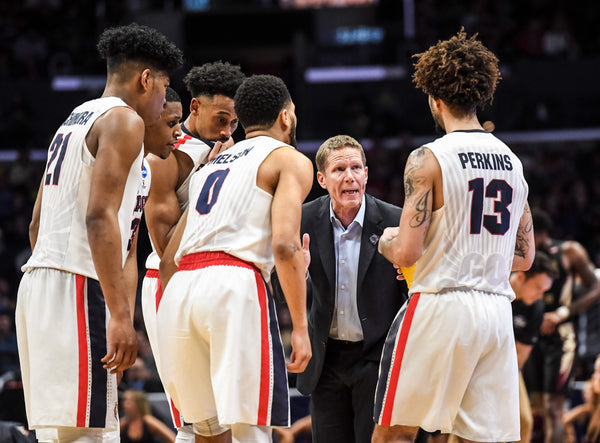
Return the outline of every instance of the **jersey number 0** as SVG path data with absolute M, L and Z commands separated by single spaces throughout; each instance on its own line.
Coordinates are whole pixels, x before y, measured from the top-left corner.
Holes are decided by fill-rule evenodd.
M 208 214 L 217 201 L 220 191 L 225 179 L 229 173 L 229 169 L 218 170 L 212 173 L 207 177 L 199 195 L 196 205 L 196 209 L 199 214 Z

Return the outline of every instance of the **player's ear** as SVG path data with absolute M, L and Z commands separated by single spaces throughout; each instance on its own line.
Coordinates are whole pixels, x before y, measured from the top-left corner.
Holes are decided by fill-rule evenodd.
M 197 113 L 198 109 L 200 106 L 200 101 L 198 100 L 199 99 L 195 97 L 191 99 L 190 106 L 190 113 L 195 114 Z
M 153 77 L 152 78 L 152 73 L 150 69 L 147 68 L 142 71 L 140 78 L 140 82 L 144 90 L 148 90 L 151 89 Z
M 282 127 L 282 128 L 285 132 L 291 126 L 292 120 L 290 113 L 286 108 L 283 108 L 280 112 L 278 118 Z

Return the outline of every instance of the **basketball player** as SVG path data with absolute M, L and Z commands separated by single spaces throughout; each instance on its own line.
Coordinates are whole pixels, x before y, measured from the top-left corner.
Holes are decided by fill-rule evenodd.
M 181 126 L 185 135 L 179 138 L 171 156 L 163 160 L 157 156 L 149 155 L 147 159 L 152 170 L 153 180 L 145 215 L 153 249 L 146 262 L 147 271 L 142 284 L 142 306 L 145 325 L 157 367 L 159 368 L 159 354 L 156 335 L 156 316 L 162 292 L 158 288 L 158 270 L 160 258 L 176 224 L 188 203 L 189 178 L 198 167 L 214 157 L 232 144 L 231 136 L 237 127 L 238 120 L 234 107 L 234 95 L 245 76 L 237 66 L 224 62 L 215 62 L 192 68 L 184 79 L 186 86 L 192 97 L 189 116 Z M 178 429 L 177 442 L 193 441 L 194 437 L 191 425 L 185 425 L 183 418 L 169 400 L 174 427 Z
M 235 109 L 246 132 L 246 139 L 218 156 L 193 175 L 190 184 L 190 203 L 161 259 L 160 277 L 165 289 L 157 319 L 161 373 L 167 391 L 188 422 L 193 422 L 197 441 L 220 442 L 241 441 L 271 442 L 271 426 L 289 426 L 290 411 L 285 361 L 277 324 L 274 302 L 267 285 L 274 263 L 292 316 L 292 353 L 287 368 L 290 372 L 303 372 L 310 358 L 311 350 L 307 331 L 305 265 L 300 238 L 301 206 L 312 186 L 312 162 L 294 149 L 296 124 L 295 107 L 282 80 L 274 76 L 262 75 L 247 78 L 235 94 Z
M 49 148 L 47 166 L 41 182 L 30 229 L 32 256 L 23 268 L 25 272 L 19 288 L 16 315 L 19 350 L 29 426 L 36 430 L 38 441 L 118 441 L 117 390 L 117 374 L 131 366 L 136 358 L 137 342 L 132 320 L 137 278 L 135 249 L 138 220 L 143 208 L 145 186 L 142 165 L 145 124 L 153 124 L 162 112 L 170 74 L 182 64 L 182 52 L 156 30 L 135 24 L 105 30 L 99 38 L 98 51 L 107 61 L 107 83 L 101 98 L 86 102 L 74 109 L 58 129 Z
M 433 118 L 446 135 L 413 151 L 407 162 L 404 178 L 406 197 L 399 227 L 386 229 L 379 242 L 379 251 L 393 263 L 404 268 L 416 263 L 409 299 L 392 325 L 383 352 L 375 402 L 375 428 L 372 442 L 397 441 L 413 442 L 419 426 L 429 432 L 455 433 L 464 441 L 513 441 L 519 439 L 518 372 L 512 323 L 511 302 L 515 295 L 509 283 L 510 271 L 529 269 L 534 255 L 534 242 L 530 211 L 527 202 L 528 186 L 523 176 L 521 162 L 505 144 L 483 129 L 475 111 L 491 100 L 500 76 L 497 57 L 473 36 L 469 38 L 462 29 L 455 37 L 438 43 L 416 57 L 414 81 L 427 95 Z
M 563 414 L 566 398 L 569 393 L 576 348 L 575 330 L 569 319 L 586 310 L 600 298 L 598 287 L 598 281 L 594 273 L 594 267 L 585 249 L 580 243 L 573 241 L 561 241 L 550 238 L 552 223 L 547 213 L 535 207 L 531 212 L 536 226 L 535 239 L 536 249 L 546 252 L 550 256 L 559 272 L 559 276 L 544 296 L 545 311 L 540 339 L 533 348 L 529 359 L 523 369 L 523 375 L 532 399 L 532 407 L 540 409 L 544 418 L 543 425 L 545 443 L 562 443 L 565 438 L 565 429 L 563 421 Z M 585 289 L 577 300 L 573 299 L 573 287 L 576 278 L 580 279 Z
M 544 304 L 542 300 L 543 295 L 552 285 L 553 279 L 558 277 L 558 272 L 553 262 L 548 255 L 540 251 L 536 251 L 532 267 L 527 271 L 520 271 L 512 273 L 510 277 L 510 282 L 515 294 L 515 299 L 512 304 L 513 325 L 519 370 L 521 370 L 528 359 L 534 345 L 538 342 L 544 313 Z M 533 427 L 533 418 L 528 393 L 521 372 L 519 372 L 519 395 L 521 443 L 530 443 Z
M 182 108 L 181 99 L 178 93 L 170 87 L 166 87 L 165 104 L 158 120 L 154 123 L 145 127 L 144 146 L 147 153 L 145 160 L 149 165 L 149 159 L 154 159 L 159 158 L 164 160 L 168 159 L 177 145 L 179 138 L 182 134 L 180 122 L 182 118 Z

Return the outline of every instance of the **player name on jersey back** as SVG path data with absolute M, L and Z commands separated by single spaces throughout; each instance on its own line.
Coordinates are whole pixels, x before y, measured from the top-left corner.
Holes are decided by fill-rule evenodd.
M 500 170 L 505 171 L 512 171 L 513 167 L 510 156 L 506 154 L 489 153 L 471 152 L 460 152 L 458 155 L 462 168 L 466 169 L 469 167 L 474 169 Z

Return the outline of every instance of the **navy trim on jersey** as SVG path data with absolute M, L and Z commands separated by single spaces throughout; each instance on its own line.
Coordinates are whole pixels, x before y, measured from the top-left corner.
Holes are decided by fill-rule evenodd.
M 217 142 L 206 139 L 197 136 L 188 130 L 182 122 L 180 125 L 182 132 L 186 134 L 203 142 L 211 148 L 215 146 L 213 145 Z
M 87 277 L 88 315 L 90 338 L 91 378 L 91 395 L 90 404 L 89 427 L 98 428 L 106 428 L 107 401 L 107 391 L 108 371 L 104 369 L 101 360 L 106 354 L 107 350 L 106 325 L 106 307 L 104 298 L 99 281 Z
M 483 129 L 465 129 L 463 130 L 456 130 L 449 132 L 452 133 L 482 133 L 489 134 L 489 131 L 487 131 Z

